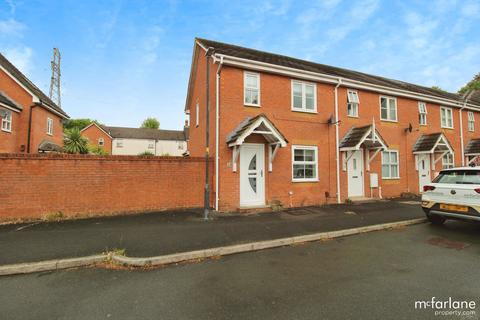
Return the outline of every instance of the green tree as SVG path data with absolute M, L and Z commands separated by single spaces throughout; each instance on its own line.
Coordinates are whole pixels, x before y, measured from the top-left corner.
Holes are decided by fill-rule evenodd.
M 64 150 L 66 153 L 77 154 L 86 154 L 89 152 L 88 145 L 88 140 L 82 136 L 79 129 L 75 127 L 65 132 L 64 143 Z
M 479 73 L 475 75 L 474 78 L 461 88 L 459 89 L 458 93 L 463 94 L 469 91 L 474 90 L 480 90 L 480 73 Z
M 141 126 L 141 128 L 159 129 L 160 127 L 160 123 L 157 119 L 153 117 L 149 117 L 144 120 Z
M 93 122 L 95 120 L 92 120 L 88 118 L 81 118 L 77 119 L 68 119 L 64 124 L 64 129 L 65 131 L 73 129 L 74 128 L 78 128 L 76 129 L 81 130 Z
M 447 92 L 447 91 L 438 86 L 432 86 L 431 88 L 438 91 L 443 92 Z

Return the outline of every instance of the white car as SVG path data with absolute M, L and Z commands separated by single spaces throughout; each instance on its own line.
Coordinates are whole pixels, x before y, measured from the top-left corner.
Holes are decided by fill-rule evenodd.
M 480 221 L 480 167 L 462 167 L 442 170 L 436 178 L 430 184 L 423 186 L 422 203 L 422 207 L 429 221 L 435 224 L 443 224 L 446 219 L 452 219 L 473 220 Z

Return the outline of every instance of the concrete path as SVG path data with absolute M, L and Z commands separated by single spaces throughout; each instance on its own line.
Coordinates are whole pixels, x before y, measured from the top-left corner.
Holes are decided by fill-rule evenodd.
M 124 249 L 129 257 L 150 257 L 232 245 L 319 233 L 420 218 L 424 217 L 418 202 L 384 201 L 372 203 L 307 208 L 252 215 L 217 215 L 210 221 L 204 222 L 200 211 L 167 212 L 129 216 L 125 216 L 47 223 L 0 226 L 0 265 L 89 256 L 115 249 Z

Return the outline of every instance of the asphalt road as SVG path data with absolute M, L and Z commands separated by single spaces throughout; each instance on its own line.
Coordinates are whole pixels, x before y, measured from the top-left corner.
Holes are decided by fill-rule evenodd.
M 465 319 L 461 317 L 434 316 L 434 310 L 414 310 L 415 300 L 441 299 L 451 297 L 456 300 L 473 300 L 480 305 L 480 275 L 478 271 L 480 259 L 480 225 L 448 221 L 445 226 L 439 227 L 423 224 L 395 230 L 377 232 L 340 239 L 237 255 L 191 264 L 144 271 L 93 269 L 82 269 L 31 275 L 0 278 L 0 319 L 431 319 Z M 476 316 L 467 319 L 479 319 L 480 307 L 476 307 Z

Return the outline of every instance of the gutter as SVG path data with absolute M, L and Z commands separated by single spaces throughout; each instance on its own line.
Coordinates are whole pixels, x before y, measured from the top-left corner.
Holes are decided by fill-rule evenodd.
M 335 101 L 335 137 L 336 159 L 336 193 L 337 203 L 339 204 L 341 203 L 340 186 L 340 163 L 339 140 L 339 124 L 338 113 L 339 115 L 338 108 L 338 89 L 342 83 L 342 79 L 338 77 L 338 82 L 334 89 Z
M 216 74 L 216 107 L 215 130 L 215 210 L 218 211 L 219 203 L 219 145 L 219 111 L 220 81 L 220 74 L 223 64 L 223 56 L 220 59 L 218 68 Z M 214 63 L 216 60 L 214 58 Z

